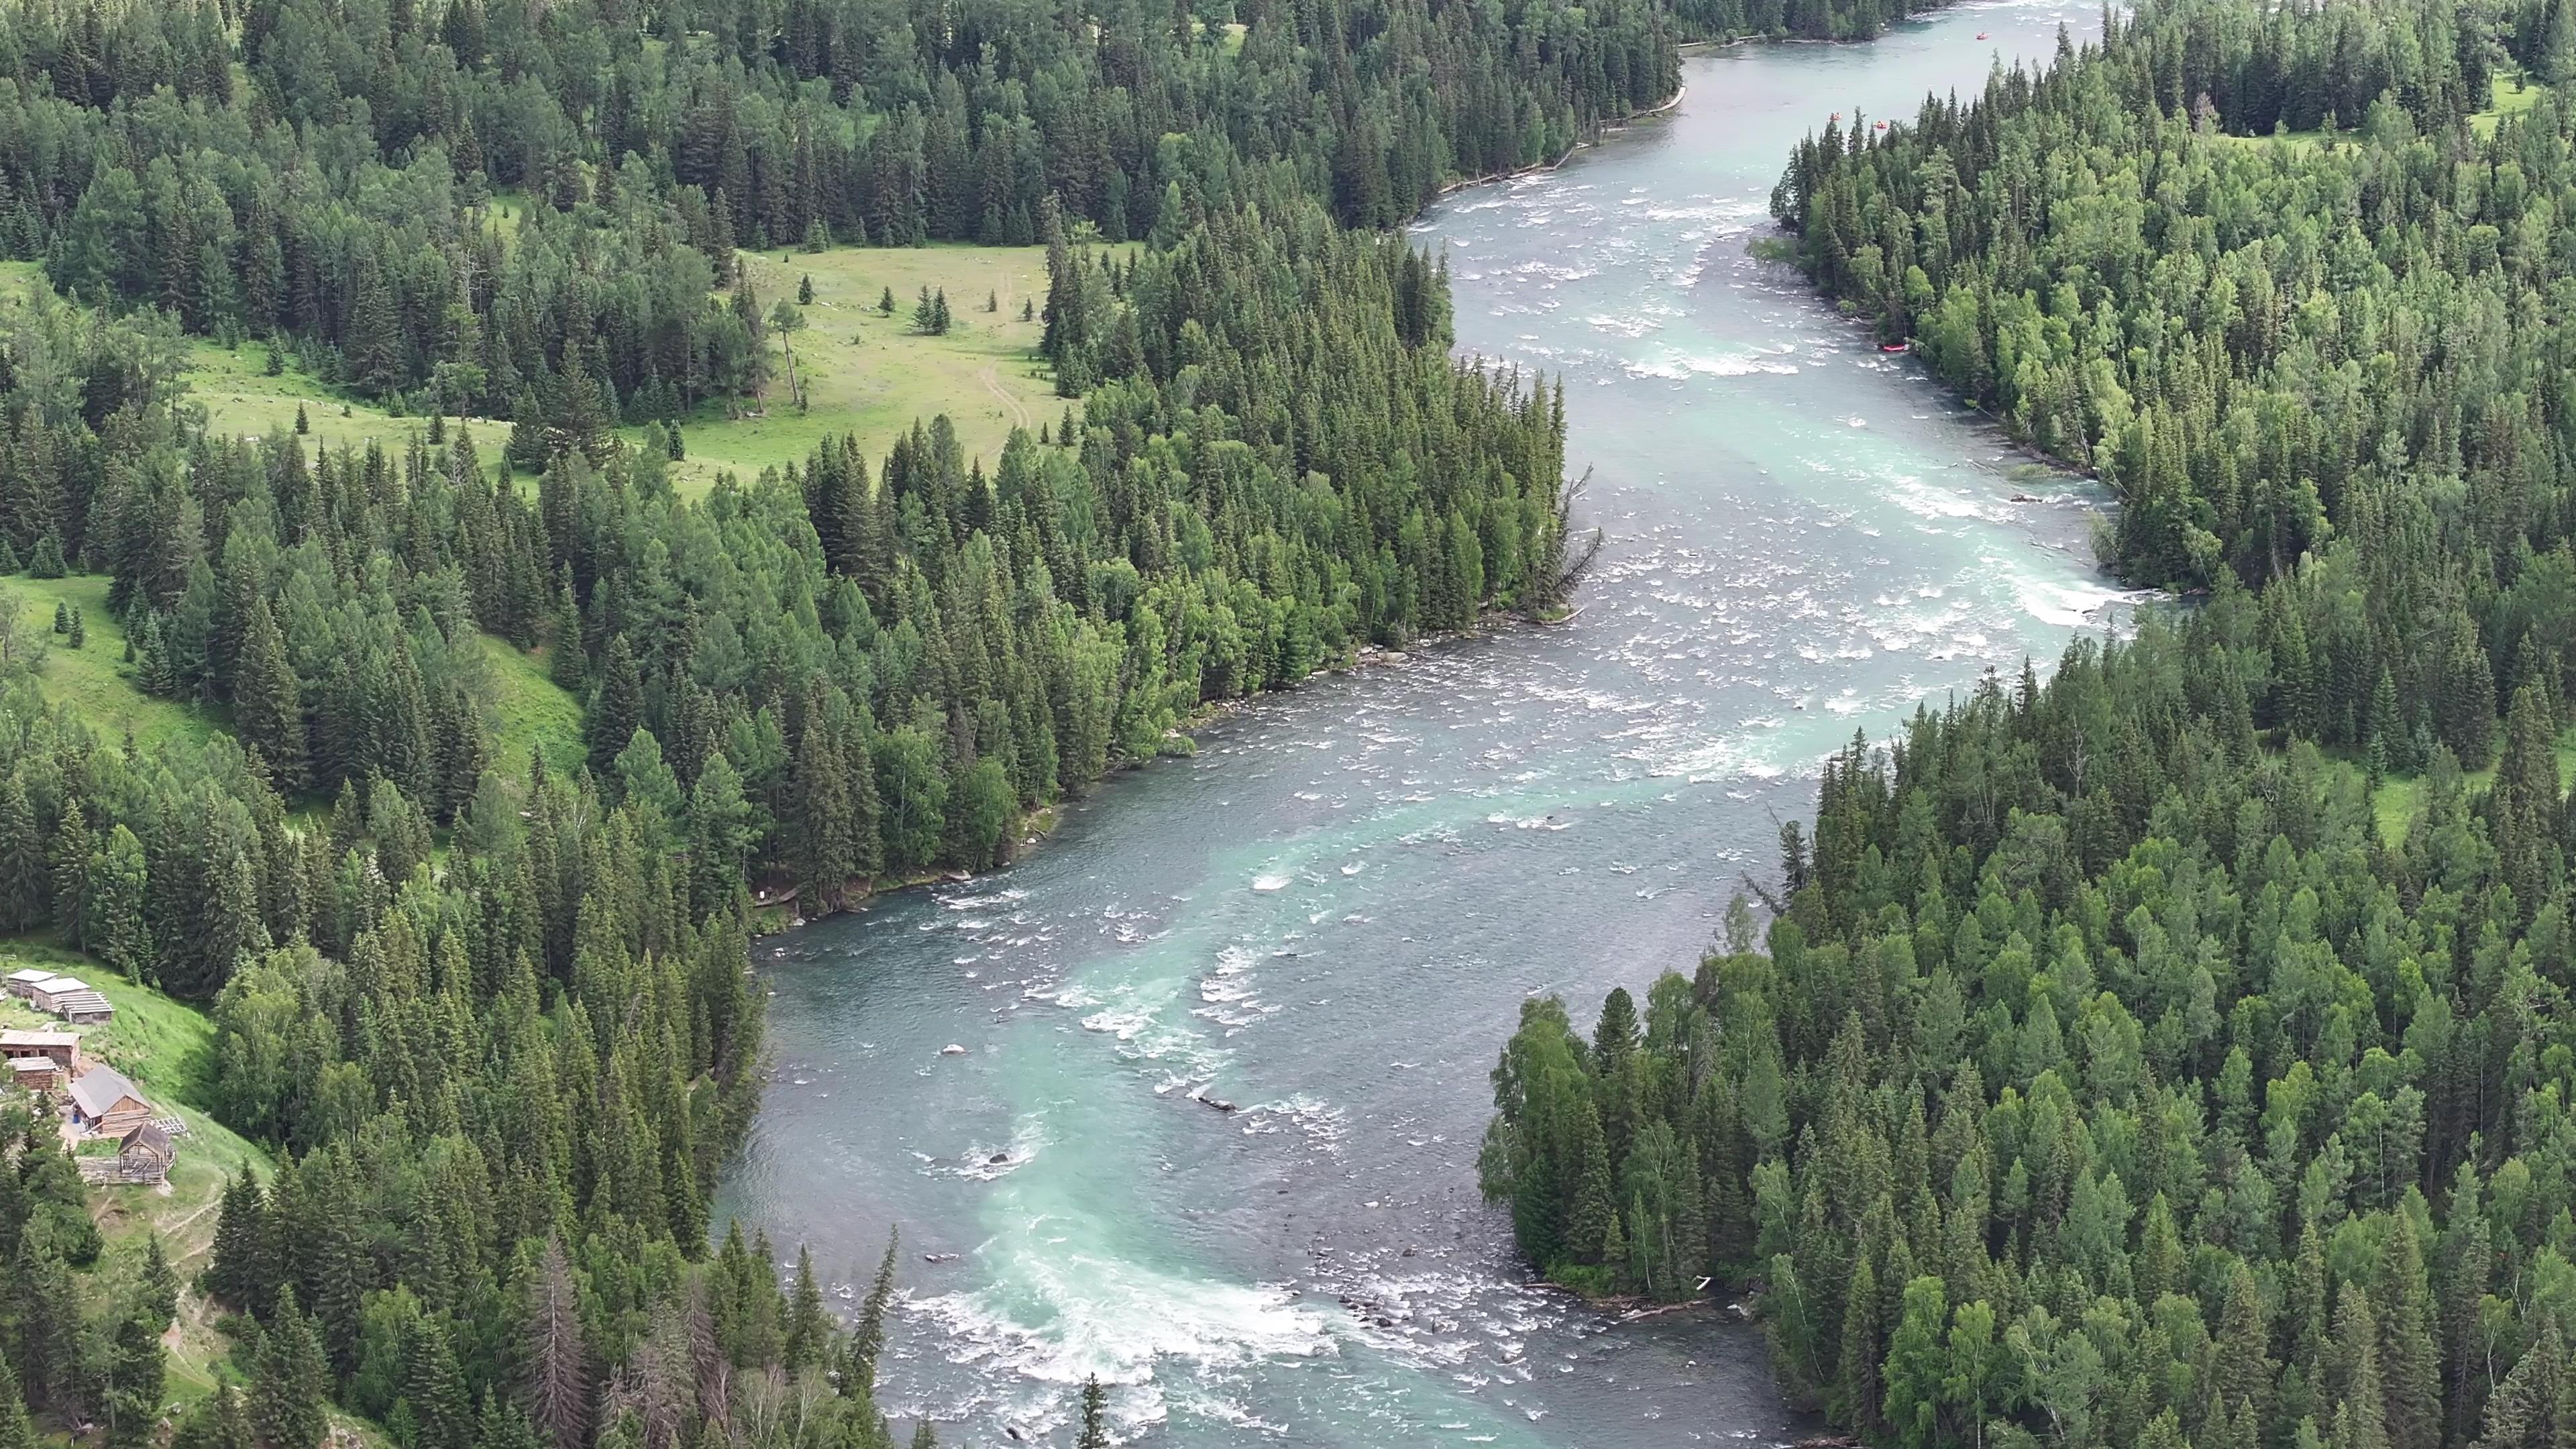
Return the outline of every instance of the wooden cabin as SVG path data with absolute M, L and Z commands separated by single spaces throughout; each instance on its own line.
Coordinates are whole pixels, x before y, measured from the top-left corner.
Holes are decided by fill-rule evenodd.
M 75 1123 L 92 1134 L 119 1137 L 152 1120 L 153 1108 L 122 1074 L 107 1066 L 94 1066 L 73 1080 L 69 1089 Z
M 75 1024 L 103 1024 L 113 1019 L 114 1006 L 103 993 L 93 989 L 64 995 L 58 998 L 55 1010 L 65 1021 Z
M 0 984 L 9 995 L 24 999 L 31 996 L 34 988 L 39 983 L 50 979 L 57 973 L 39 968 L 27 968 L 10 973 Z
M 59 1014 L 61 1001 L 66 997 L 92 992 L 93 988 L 78 978 L 66 975 L 54 975 L 33 984 L 27 997 L 37 1009 L 50 1013 Z
M 94 1184 L 156 1185 L 165 1181 L 175 1157 L 175 1146 L 165 1129 L 148 1121 L 126 1133 L 119 1141 L 119 1151 L 112 1157 L 86 1156 L 76 1159 L 83 1182 Z
M 10 1059 L 7 1064 L 13 1084 L 20 1089 L 32 1093 L 59 1093 L 68 1079 L 67 1074 L 52 1059 L 40 1055 Z
M 48 1029 L 0 1029 L 0 1060 L 13 1064 L 23 1060 L 36 1059 L 48 1061 L 67 1080 L 78 1075 L 85 1065 L 81 1052 L 81 1035 L 76 1032 Z

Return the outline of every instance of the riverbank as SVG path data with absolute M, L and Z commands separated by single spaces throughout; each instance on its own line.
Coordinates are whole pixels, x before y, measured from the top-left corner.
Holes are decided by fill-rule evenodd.
M 1435 201 L 1467 189 L 1492 183 L 1554 172 L 1568 162 L 1575 154 L 1598 145 L 1601 138 L 1620 133 L 1638 122 L 1671 113 L 1687 96 L 1687 86 L 1679 86 L 1671 98 L 1656 106 L 1629 113 L 1600 125 L 1594 137 L 1576 140 L 1552 160 L 1506 171 L 1455 180 L 1441 186 L 1435 194 Z
M 947 866 L 873 881 L 832 909 L 805 915 L 793 914 L 804 903 L 796 890 L 755 892 L 749 935 L 757 941 L 839 916 L 861 914 L 887 898 L 926 887 L 968 884 L 1021 864 L 1050 838 L 1063 821 L 1067 805 L 1095 798 L 1118 781 L 1160 758 L 1186 757 L 1196 752 L 1196 735 L 1258 703 L 1298 693 L 1324 677 L 1405 666 L 1444 645 L 1525 630 L 1554 628 L 1569 623 L 1584 610 L 1579 607 L 1549 618 L 1534 619 L 1515 611 L 1487 610 L 1472 628 L 1425 634 L 1401 651 L 1368 644 L 1284 687 L 1202 702 L 1189 716 L 1165 732 L 1165 747 L 1152 757 L 1116 759 L 1082 796 L 1059 800 L 1027 813 L 1012 828 L 1017 842 L 1005 859 L 981 872 Z
M 1778 821 L 1812 808 L 1811 762 L 1985 673 L 2060 654 L 2099 579 L 2030 541 L 2081 537 L 2073 510 L 1997 508 L 1991 432 L 1823 323 L 1831 313 L 1739 250 L 1809 115 L 1976 84 L 1990 47 L 1965 42 L 1983 24 L 2044 56 L 2057 14 L 1985 11 L 1860 47 L 1749 47 L 1686 63 L 1687 102 L 1559 175 L 1479 190 L 1418 220 L 1407 240 L 1449 253 L 1459 351 L 1564 378 L 1570 467 L 1598 469 L 1583 512 L 1614 535 L 1570 628 L 1489 621 L 1490 643 L 1436 642 L 1339 661 L 1340 678 L 1206 711 L 1192 758 L 1133 772 L 992 881 L 878 899 L 870 915 L 762 944 L 773 1077 L 716 1215 L 812 1245 L 818 1270 L 859 1290 L 894 1224 L 914 1253 L 957 1254 L 917 1273 L 888 1331 L 882 1407 L 938 1419 L 943 1443 L 1063 1442 L 1075 1387 L 1099 1375 L 1118 1439 L 1169 1449 L 1490 1442 L 1493 1449 L 1669 1449 L 1685 1424 L 1786 1444 L 1818 1431 L 1779 1399 L 1756 1330 L 1726 1322 L 1726 1299 L 1629 1320 L 1533 1283 L 1475 1178 L 1497 1044 L 1532 994 L 1593 1007 L 1644 960 L 1685 960 L 1721 926 L 1736 870 L 1776 858 Z

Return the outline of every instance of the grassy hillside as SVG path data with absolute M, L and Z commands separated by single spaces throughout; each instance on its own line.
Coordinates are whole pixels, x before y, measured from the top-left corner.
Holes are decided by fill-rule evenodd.
M 314 446 L 361 445 L 369 438 L 382 439 L 389 447 L 427 425 L 424 418 L 396 418 L 374 404 L 338 392 L 300 368 L 290 353 L 279 376 L 267 374 L 268 345 L 253 340 L 231 348 L 201 337 L 190 342 L 188 378 L 191 398 L 206 409 L 208 428 L 221 435 L 250 436 L 291 433 L 299 404 L 306 409 L 310 439 Z M 476 435 L 492 439 L 487 452 L 495 453 L 506 436 L 506 422 L 475 419 Z
M 156 1233 L 183 1282 L 191 1281 L 206 1268 L 224 1185 L 244 1169 L 264 1176 L 271 1168 L 263 1151 L 215 1122 L 205 1110 L 215 1031 L 205 1014 L 145 987 L 124 981 L 88 958 L 29 942 L 0 942 L 0 976 L 31 965 L 74 973 L 106 994 L 117 1009 L 113 1023 L 84 1028 L 84 1052 L 126 1074 L 160 1110 L 187 1123 L 169 1181 L 160 1188 L 117 1186 L 90 1189 L 90 1206 L 108 1247 L 98 1272 L 115 1275 L 138 1271 L 148 1235 Z M 174 1402 L 187 1403 L 213 1390 L 230 1351 L 211 1306 L 191 1290 L 182 1292 L 178 1321 L 164 1341 L 170 1352 L 169 1393 Z M 0 999 L 0 1027 L 59 1025 L 15 998 Z
M 816 294 L 802 330 L 785 339 L 809 399 L 802 413 L 790 403 L 785 356 L 773 334 L 774 379 L 763 405 L 727 418 L 722 407 L 706 406 L 682 423 L 688 458 L 674 468 L 674 481 L 687 492 L 702 491 L 723 470 L 752 474 L 801 460 L 827 434 L 855 433 L 873 464 L 915 420 L 949 414 L 969 455 L 991 462 L 1012 428 L 1053 419 L 1064 406 L 1034 355 L 1043 325 L 1021 319 L 1022 304 L 1044 304 L 1044 249 L 943 245 L 901 249 L 838 248 L 819 253 L 741 253 L 764 314 L 778 301 L 795 301 L 801 279 L 811 276 Z M 188 344 L 190 394 L 216 433 L 239 436 L 290 432 L 302 406 L 313 446 L 400 441 L 426 425 L 339 390 L 302 369 L 290 353 L 278 375 L 268 373 L 268 344 L 253 339 L 231 347 L 199 337 Z M 913 302 L 923 287 L 946 290 L 955 322 L 945 337 L 922 336 L 912 329 Z M 38 263 L 0 262 L 0 296 L 23 294 L 47 286 Z M 507 419 L 470 418 L 486 459 L 496 459 L 508 435 Z M 877 302 L 890 288 L 898 305 L 892 318 L 880 315 Z M 494 215 L 516 210 L 525 199 L 499 198 Z
M 107 605 L 108 578 L 99 574 L 48 580 L 19 577 L 0 580 L 0 595 L 15 597 L 22 615 L 52 643 L 39 679 L 47 698 L 67 704 L 111 740 L 122 730 L 130 730 L 139 744 L 152 745 L 177 736 L 200 740 L 221 725 L 215 712 L 145 695 L 134 684 L 131 666 L 122 663 L 127 638 Z M 87 641 L 81 649 L 71 648 L 50 630 L 57 603 L 78 606 L 83 615 Z
M 582 732 L 581 703 L 551 680 L 544 651 L 522 652 L 501 639 L 486 635 L 479 638 L 491 667 L 499 726 L 495 746 L 495 767 L 512 776 L 523 772 L 532 749 L 541 749 L 550 770 L 569 775 L 586 758 L 586 747 Z
M 764 415 L 728 419 L 711 407 L 684 423 L 685 459 L 673 476 L 683 489 L 701 489 L 727 468 L 745 474 L 801 460 L 827 434 L 855 433 L 873 468 L 894 440 L 917 419 L 949 414 L 969 455 L 991 462 L 1012 428 L 1053 420 L 1064 407 L 1034 356 L 1043 324 L 1019 320 L 1024 302 L 1042 307 L 1046 285 L 1043 248 L 933 247 L 901 249 L 838 248 L 820 253 L 741 253 L 764 314 L 779 300 L 795 302 L 801 278 L 812 277 L 816 301 L 804 310 L 806 326 L 788 339 L 809 404 L 801 415 L 789 401 L 785 363 L 776 365 Z M 912 329 L 913 304 L 923 286 L 946 291 L 955 323 L 946 337 L 921 336 Z M 877 304 L 889 288 L 897 301 L 894 316 L 881 316 Z

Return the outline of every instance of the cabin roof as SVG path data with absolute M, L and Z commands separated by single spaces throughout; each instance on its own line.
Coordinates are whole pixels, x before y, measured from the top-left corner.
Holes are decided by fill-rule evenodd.
M 93 1118 L 102 1117 L 124 1099 L 129 1097 L 141 1103 L 142 1096 L 122 1074 L 109 1067 L 98 1066 L 85 1073 L 72 1083 L 71 1092 L 74 1101 L 84 1115 Z

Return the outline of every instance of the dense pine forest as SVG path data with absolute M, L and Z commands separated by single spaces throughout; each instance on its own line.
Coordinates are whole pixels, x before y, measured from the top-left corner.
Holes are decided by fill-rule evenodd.
M 2539 1449 L 2576 1427 L 2576 1194 L 2567 1103 L 2576 1086 L 2568 866 L 2576 825 L 2558 757 L 2575 635 L 2564 320 L 2576 109 L 2559 89 L 2489 115 L 2490 97 L 2570 77 L 2576 12 L 2562 6 L 2286 6 L 2171 0 L 2107 22 L 2103 40 L 1900 121 L 1833 126 L 1799 149 L 1775 197 L 1802 268 L 2018 436 L 2101 475 L 2121 503 L 2103 552 L 2129 578 L 2187 592 L 2124 641 L 2078 642 L 2048 678 L 1997 679 L 1825 764 L 1815 821 L 1784 828 L 1765 932 L 1743 902 L 1697 971 L 1611 995 L 1587 1035 L 1555 999 L 1531 1001 L 1499 1064 L 1481 1176 L 1532 1260 L 1579 1289 L 1684 1300 L 1708 1273 L 1755 1294 L 1782 1382 L 1867 1444 L 2149 1449 Z M 2382 820 L 2399 776 L 2413 808 Z
M 1570 582 L 1562 398 L 1546 383 L 1451 360 L 1446 268 L 1381 233 L 1452 180 L 1534 163 L 1674 90 L 1673 21 L 1651 5 L 1164 10 L 746 3 L 742 6 L 259 4 L 0 7 L 0 254 L 40 262 L 43 285 L 0 302 L 0 574 L 104 576 L 104 619 L 33 623 L 0 578 L 0 924 L 207 1009 L 215 1032 L 201 1104 L 277 1161 L 224 1194 L 210 1262 L 191 1277 L 230 1337 L 226 1383 L 181 1418 L 177 1444 L 312 1449 L 333 1412 L 360 1416 L 406 1449 L 890 1443 L 871 1395 L 894 1258 L 853 1323 L 826 1312 L 810 1264 L 783 1283 L 772 1243 L 710 1236 L 709 1198 L 757 1102 L 762 996 L 746 966 L 753 891 L 810 915 L 919 873 L 1004 859 L 1031 814 L 1159 751 L 1204 703 L 1289 684 L 1361 647 L 1558 604 Z M 755 296 L 736 251 L 954 240 L 1046 246 L 1045 356 L 1065 411 L 979 461 L 929 417 L 878 458 L 839 438 L 791 465 L 685 493 L 669 476 L 685 430 L 782 401 L 784 299 Z M 51 1130 L 7 1118 L 0 1190 L 0 1446 L 89 1422 L 119 1445 L 156 1439 L 182 1285 L 163 1257 L 105 1254 Z M 189 395 L 188 356 L 199 339 L 266 338 L 273 360 L 417 422 L 373 440 L 226 434 Z M 580 706 L 575 749 L 511 753 L 496 657 L 530 659 Z M 145 739 L 57 693 L 73 662 L 216 727 Z

